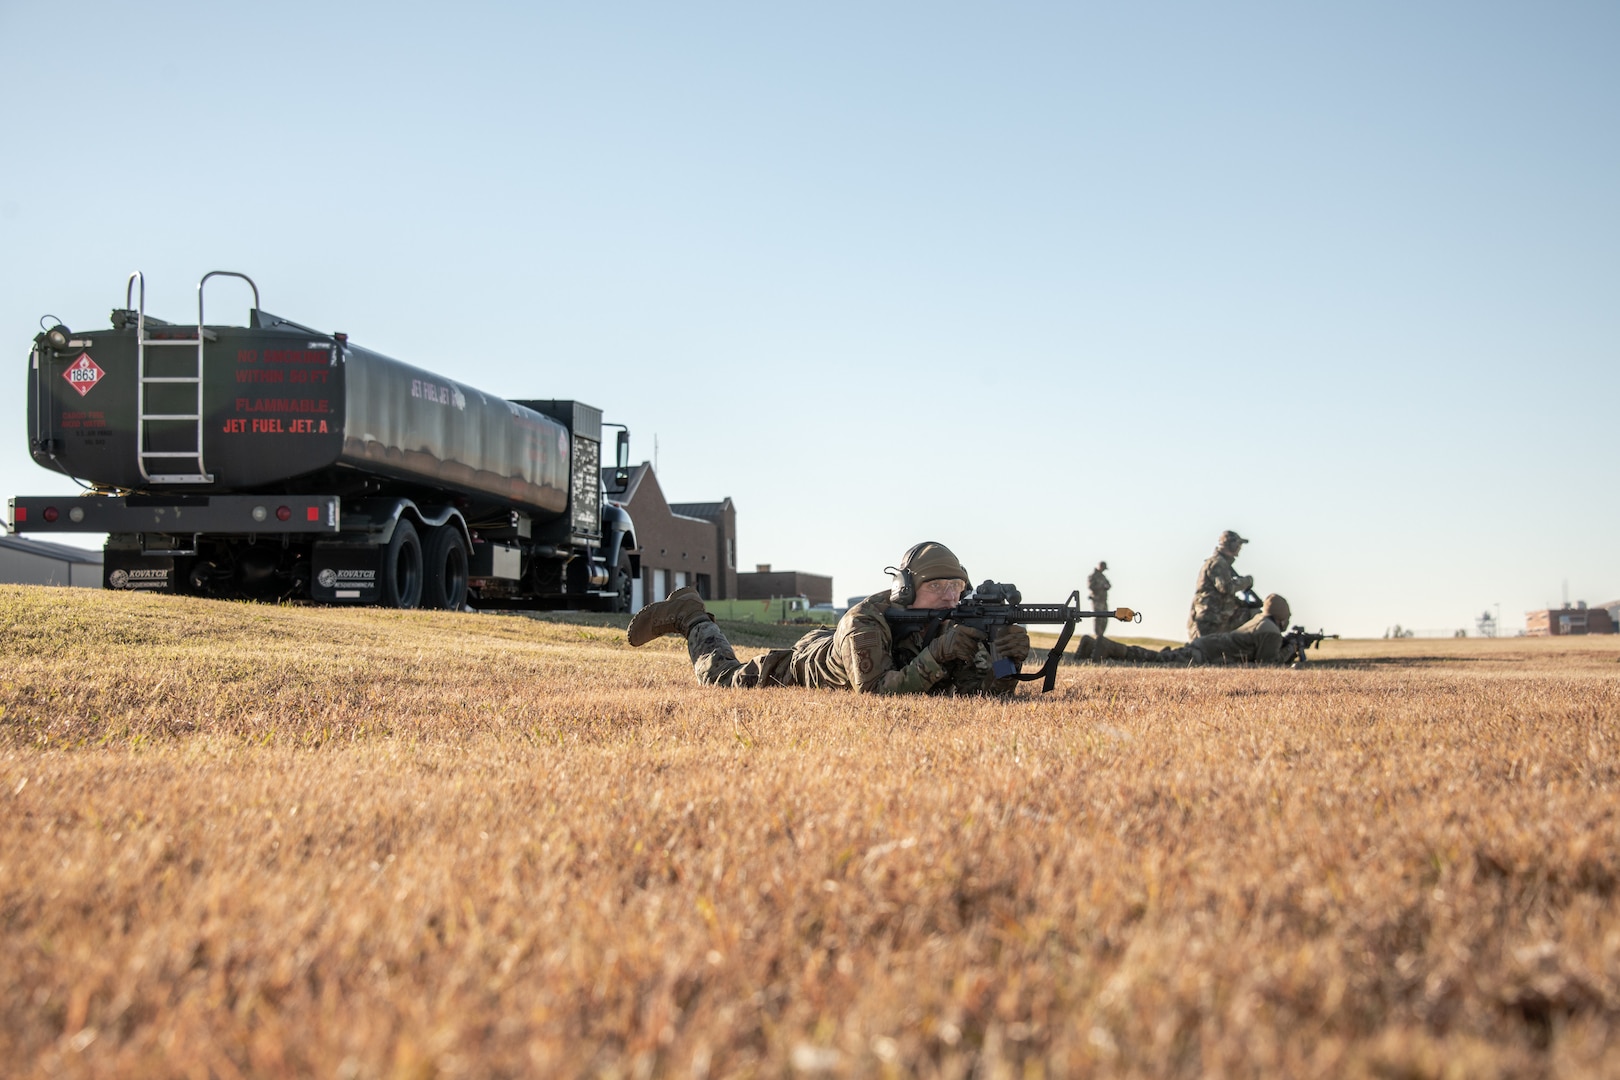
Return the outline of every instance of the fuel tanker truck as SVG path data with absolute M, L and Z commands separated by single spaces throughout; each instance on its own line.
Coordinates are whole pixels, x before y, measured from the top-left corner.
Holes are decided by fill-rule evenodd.
M 261 310 L 257 286 L 243 274 L 216 270 L 200 279 L 196 325 L 169 323 L 145 314 L 145 277 L 133 273 L 108 329 L 74 332 L 47 316 L 30 354 L 27 395 L 29 449 L 38 464 L 76 479 L 83 496 L 17 496 L 10 501 L 16 533 L 106 532 L 103 586 L 219 597 L 453 609 L 471 607 L 627 609 L 639 567 L 631 517 L 606 497 L 628 481 L 628 430 L 603 423 L 601 410 L 574 400 L 506 400 Z M 217 276 L 246 280 L 254 295 L 246 326 L 212 325 L 204 319 L 204 288 Z M 603 428 L 617 428 L 615 465 L 601 467 Z

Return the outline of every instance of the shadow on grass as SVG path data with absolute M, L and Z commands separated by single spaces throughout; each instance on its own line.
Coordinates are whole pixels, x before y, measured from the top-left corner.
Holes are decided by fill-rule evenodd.
M 1502 661 L 1500 657 L 1471 657 L 1434 655 L 1399 657 L 1374 657 L 1310 660 L 1302 667 L 1341 670 L 1370 669 L 1389 667 L 1410 667 L 1478 663 L 1484 661 Z
M 817 624 L 781 624 L 752 622 L 717 621 L 727 638 L 734 646 L 769 649 L 790 647 L 805 634 L 817 628 Z M 556 611 L 514 611 L 507 614 L 551 623 L 611 628 L 627 630 L 630 619 L 630 615 L 560 610 Z

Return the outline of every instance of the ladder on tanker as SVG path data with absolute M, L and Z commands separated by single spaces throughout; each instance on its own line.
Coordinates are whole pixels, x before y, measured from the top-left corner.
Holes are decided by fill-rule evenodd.
M 126 287 L 126 310 L 130 305 L 137 282 L 140 288 L 137 315 L 137 465 L 144 481 L 155 484 L 210 484 L 215 480 L 204 463 L 205 400 L 204 396 L 205 344 L 218 337 L 204 326 L 203 292 L 207 280 L 214 276 L 242 277 L 253 288 L 255 310 L 260 305 L 256 285 L 244 274 L 216 270 L 204 275 L 198 285 L 198 320 L 194 335 L 176 332 L 183 329 L 163 323 L 164 331 L 155 335 L 148 332 L 144 310 L 144 275 L 138 270 L 130 275 Z M 194 348 L 192 367 L 166 367 L 167 374 L 155 375 L 149 373 L 147 350 L 161 348 Z M 181 402 L 170 396 L 168 404 L 187 411 L 148 412 L 150 386 L 178 386 L 192 388 Z M 185 442 L 168 449 L 152 450 L 153 422 L 170 426 L 163 432 L 173 438 L 175 423 L 187 424 Z

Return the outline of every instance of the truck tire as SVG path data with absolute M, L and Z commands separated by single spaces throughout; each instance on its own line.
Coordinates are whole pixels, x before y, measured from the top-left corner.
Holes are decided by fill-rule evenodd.
M 426 608 L 459 611 L 466 604 L 468 591 L 469 563 L 467 547 L 459 529 L 451 522 L 429 530 L 424 557 L 424 580 L 422 606 Z
M 422 548 L 418 534 L 411 522 L 402 518 L 397 523 L 390 541 L 383 550 L 380 572 L 380 604 L 386 607 L 406 609 L 416 608 L 420 605 L 423 589 L 423 563 Z
M 633 596 L 633 586 L 634 578 L 631 557 L 626 551 L 621 553 L 612 577 L 612 596 L 609 601 L 609 610 L 614 613 L 630 613 Z

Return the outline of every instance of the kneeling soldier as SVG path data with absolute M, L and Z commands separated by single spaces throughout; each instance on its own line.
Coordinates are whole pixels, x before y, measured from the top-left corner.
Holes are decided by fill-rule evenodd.
M 663 601 L 647 605 L 630 620 L 628 642 L 637 647 L 666 634 L 684 635 L 697 678 L 701 683 L 734 687 L 793 686 L 846 689 L 878 694 L 968 692 L 1012 693 L 1017 678 L 995 679 L 984 632 L 948 622 L 931 639 L 920 629 L 897 638 L 882 612 L 893 606 L 945 611 L 955 607 L 967 587 L 969 576 L 950 550 L 935 541 L 913 546 L 890 572 L 897 580 L 894 588 L 871 596 L 848 610 L 834 628 L 821 627 L 806 634 L 792 648 L 772 650 L 743 664 L 693 588 L 682 588 Z M 996 654 L 1021 666 L 1030 652 L 1030 640 L 1021 626 L 1004 626 L 994 641 Z
M 1234 631 L 1243 620 L 1237 598 L 1238 594 L 1253 587 L 1253 576 L 1236 574 L 1232 564 L 1248 541 L 1232 530 L 1226 530 L 1220 535 L 1214 554 L 1201 565 L 1195 588 L 1195 594 L 1188 622 L 1189 640 L 1195 640 L 1205 635 Z

